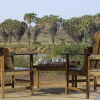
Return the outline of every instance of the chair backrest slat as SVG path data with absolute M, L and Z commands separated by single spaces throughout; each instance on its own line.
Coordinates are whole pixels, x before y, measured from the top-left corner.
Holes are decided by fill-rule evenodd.
M 94 34 L 93 38 L 94 44 L 93 42 L 94 46 L 93 44 L 93 50 L 92 54 L 95 55 L 100 55 L 100 32 L 98 32 Z M 100 68 L 100 61 L 91 61 L 91 69 L 98 68 Z
M 92 50 L 90 50 L 91 48 L 86 48 L 84 49 L 84 53 L 94 54 L 93 55 L 100 55 L 100 32 L 95 33 L 93 37 L 93 47 L 92 47 Z M 100 68 L 100 61 L 91 61 L 91 66 L 90 67 L 91 69 L 94 69 L 94 68 Z M 82 70 L 86 70 L 87 69 L 87 64 L 88 64 L 88 57 L 86 55 L 84 57 L 83 67 L 82 67 Z M 91 52 L 91 51 L 93 51 Z
M 100 49 L 100 40 L 99 38 L 99 42 L 97 54 L 98 56 Z M 98 61 L 96 61 L 95 66 L 96 69 L 98 65 L 98 62 L 99 64 L 100 60 L 99 62 Z

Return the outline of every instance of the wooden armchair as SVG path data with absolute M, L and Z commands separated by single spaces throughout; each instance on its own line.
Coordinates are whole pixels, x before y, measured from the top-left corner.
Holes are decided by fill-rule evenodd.
M 95 69 L 100 67 L 100 61 L 96 61 L 100 59 L 100 56 L 98 56 L 100 53 L 100 33 L 95 33 L 93 37 L 94 43 L 93 49 L 89 51 L 92 51 L 92 53 L 90 53 L 89 54 L 88 49 L 87 47 L 84 51 L 84 53 L 78 53 L 66 52 L 61 54 L 65 54 L 66 56 L 66 91 L 65 89 L 67 95 L 68 93 L 68 89 L 76 90 L 80 92 L 85 92 L 86 94 L 86 98 L 89 98 L 89 93 L 90 81 L 90 77 L 91 75 L 94 76 L 94 88 L 96 91 L 96 87 L 100 85 L 97 85 L 96 79 L 97 78 L 95 77 L 100 75 L 100 71 L 99 71 Z M 69 63 L 69 56 L 72 55 L 82 55 L 84 56 L 84 60 L 83 65 L 81 68 L 70 68 Z M 69 86 L 70 81 L 76 82 L 76 83 L 79 81 L 82 82 L 79 80 L 77 80 L 77 75 L 78 76 L 85 76 L 86 78 L 86 89 L 82 89 L 78 88 L 77 89 L 77 84 L 76 85 L 76 86 Z M 69 75 L 72 75 L 72 73 L 75 77 L 76 75 L 76 78 L 73 80 L 69 80 Z M 89 55 L 95 55 L 94 57 Z
M 10 55 L 10 53 L 9 53 L 7 48 L 2 48 L 1 50 L 0 48 L 1 53 L 0 58 L 0 70 L 1 84 L 1 97 L 4 98 L 5 96 L 5 92 L 8 91 L 13 91 L 25 89 L 30 89 L 32 95 L 33 93 L 34 88 L 33 79 L 33 71 L 31 69 L 31 65 L 32 67 L 33 62 L 32 59 L 33 61 L 32 55 L 33 57 L 32 53 L 30 59 L 31 59 L 30 64 L 31 62 L 30 67 L 30 68 L 25 69 L 24 67 L 24 69 L 18 68 L 16 70 L 16 67 L 14 67 L 14 59 L 13 58 L 15 54 L 14 55 Z M 30 86 L 17 88 L 14 87 L 14 81 L 17 80 L 13 77 L 16 76 L 21 76 L 22 75 L 29 75 L 30 77 L 30 81 L 28 81 L 30 84 Z M 5 81 L 5 77 L 7 76 L 11 76 L 11 83 L 10 84 L 6 84 Z M 5 86 L 10 86 L 13 88 L 11 89 L 5 89 Z M 7 52 L 3 54 L 2 50 L 4 51 L 8 51 Z

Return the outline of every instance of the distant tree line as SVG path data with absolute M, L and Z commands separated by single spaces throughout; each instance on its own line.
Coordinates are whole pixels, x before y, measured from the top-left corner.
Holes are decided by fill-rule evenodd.
M 20 44 L 21 39 L 24 34 L 26 29 L 27 29 L 27 24 L 25 22 L 21 22 L 17 20 L 8 19 L 6 20 L 0 24 L 0 32 L 4 40 L 4 42 L 5 46 L 8 41 L 11 47 L 12 39 L 13 36 L 16 40 L 18 46 L 19 42 Z
M 98 31 L 100 31 L 100 14 L 97 14 L 93 16 L 91 15 L 86 15 L 81 17 L 73 18 L 70 19 L 65 21 L 63 25 L 63 29 L 71 36 L 77 41 L 82 41 L 83 37 L 86 41 L 88 38 L 92 38 L 93 34 Z
M 66 32 L 66 34 L 69 34 L 75 41 L 80 42 L 81 42 L 83 38 L 86 40 L 89 38 L 91 38 L 94 33 L 100 30 L 100 14 L 97 14 L 93 16 L 91 15 L 84 15 L 86 16 L 72 18 L 68 20 L 63 19 L 58 16 L 51 15 L 47 16 L 47 15 L 43 17 L 39 18 L 38 19 L 37 14 L 33 13 L 26 13 L 24 16 L 24 21 L 22 22 L 17 20 L 7 19 L 4 22 L 0 23 L 0 34 L 2 35 L 4 42 L 5 46 L 9 41 L 9 45 L 11 46 L 12 40 L 12 38 L 15 38 L 16 40 L 17 45 L 19 45 L 21 42 L 22 36 L 25 34 L 27 34 L 28 44 L 29 46 L 31 42 L 32 33 L 31 29 L 34 28 L 33 44 L 37 42 L 37 37 L 38 37 L 40 33 L 45 32 L 51 35 L 51 39 L 53 46 L 55 43 L 55 37 L 58 30 L 60 28 Z M 34 23 L 34 26 L 32 26 L 32 23 Z

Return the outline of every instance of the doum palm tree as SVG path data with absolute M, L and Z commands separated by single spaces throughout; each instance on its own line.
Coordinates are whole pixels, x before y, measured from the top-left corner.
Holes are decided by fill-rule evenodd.
M 36 21 L 36 14 L 32 13 L 26 13 L 24 16 L 24 21 L 26 21 L 29 26 L 28 31 L 28 45 L 30 45 L 30 44 L 31 40 L 30 42 L 31 34 L 31 23 Z

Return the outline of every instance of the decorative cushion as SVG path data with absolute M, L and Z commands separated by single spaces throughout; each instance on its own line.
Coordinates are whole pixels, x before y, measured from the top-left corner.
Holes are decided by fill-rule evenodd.
M 4 66 L 5 70 L 14 70 L 12 61 L 11 57 L 4 57 Z
M 12 61 L 9 50 L 7 49 L 9 48 L 0 48 L 0 55 L 4 55 L 4 69 L 7 70 L 13 70 L 13 68 L 14 70 Z

